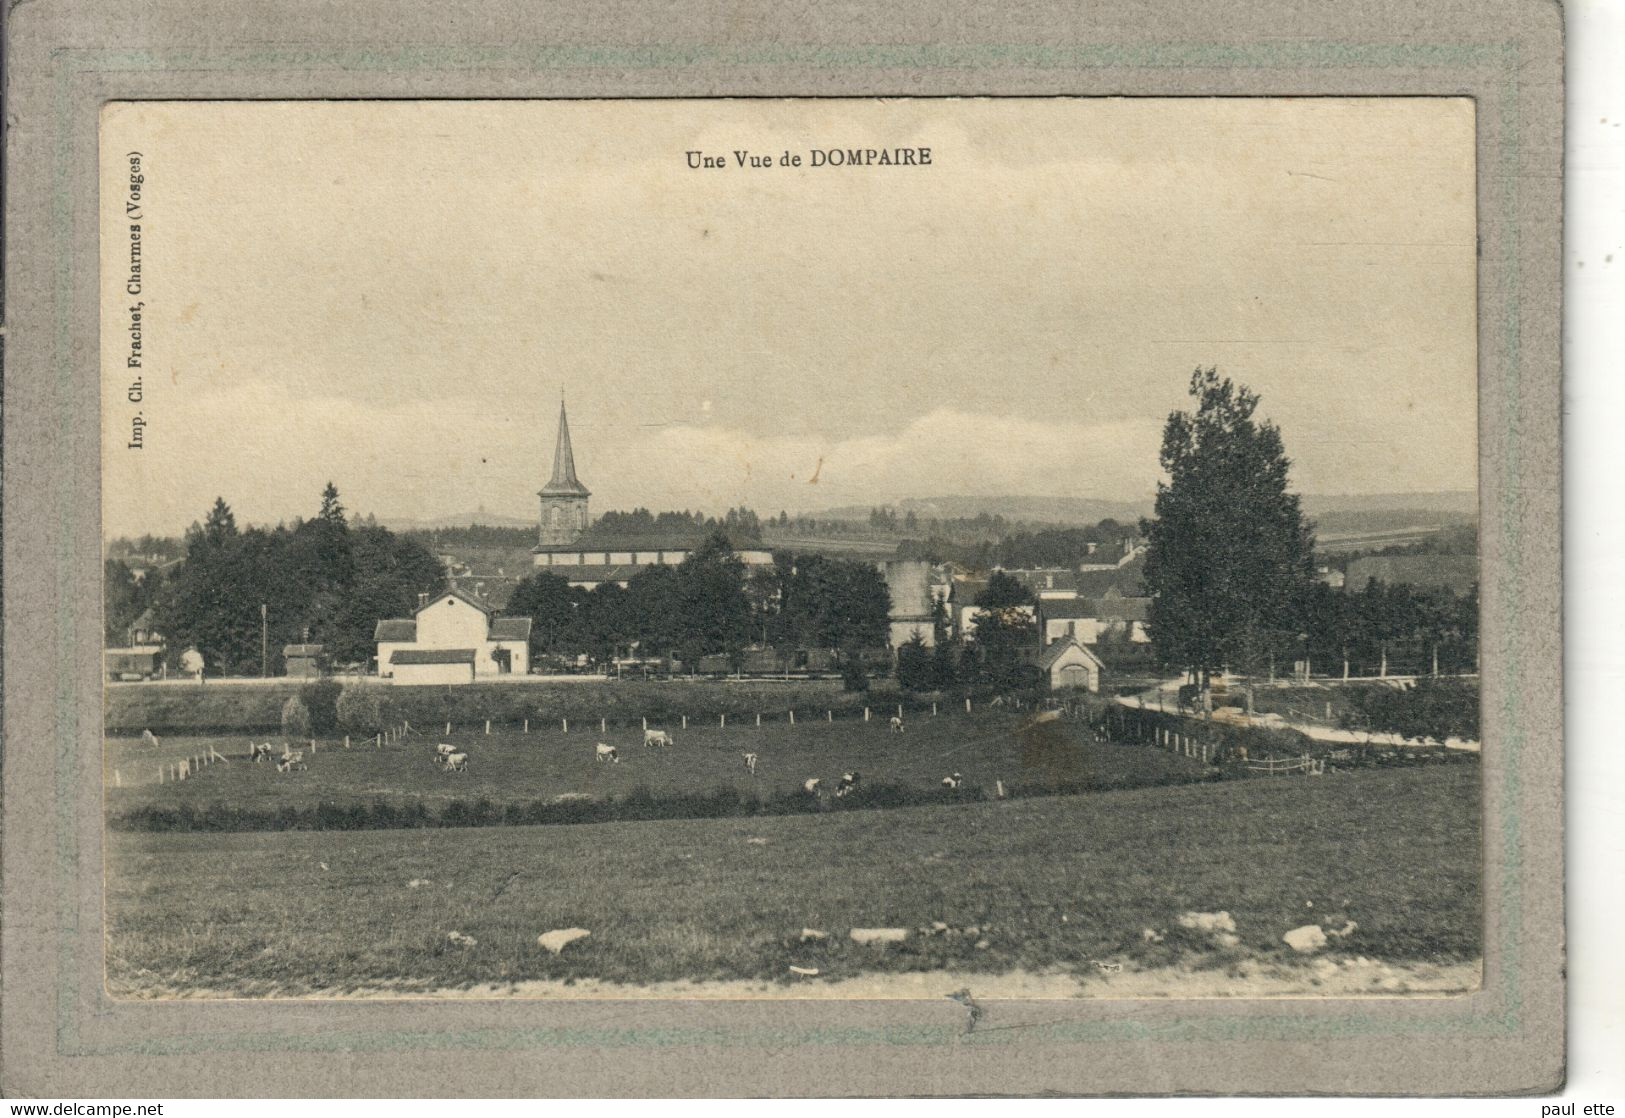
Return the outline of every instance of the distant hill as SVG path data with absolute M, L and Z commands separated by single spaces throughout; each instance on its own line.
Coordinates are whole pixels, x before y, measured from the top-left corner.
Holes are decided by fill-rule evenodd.
M 1476 516 L 1478 509 L 1478 494 L 1473 490 L 1391 494 L 1330 495 L 1305 495 L 1302 499 L 1303 510 L 1313 518 L 1328 514 L 1419 512 L 1449 515 L 1453 521 L 1463 516 Z
M 1091 525 L 1108 518 L 1131 524 L 1152 511 L 1151 501 L 1129 502 L 1089 498 L 1031 496 L 942 496 L 875 502 L 875 506 L 894 508 L 901 516 L 912 511 L 921 519 L 973 519 L 981 515 L 1004 517 L 1008 521 L 1065 525 Z M 809 514 L 821 519 L 867 521 L 872 506 L 842 506 Z
M 516 517 L 479 510 L 473 512 L 450 514 L 437 517 L 418 519 L 402 517 L 378 517 L 378 524 L 393 531 L 420 531 L 447 528 L 462 528 L 477 525 L 492 527 L 535 527 L 535 518 Z

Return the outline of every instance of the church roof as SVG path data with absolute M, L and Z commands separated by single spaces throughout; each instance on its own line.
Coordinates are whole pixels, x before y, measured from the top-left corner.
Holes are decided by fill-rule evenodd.
M 590 492 L 577 478 L 564 402 L 561 397 L 559 421 L 552 475 L 548 483 L 539 492 L 539 496 L 590 496 Z

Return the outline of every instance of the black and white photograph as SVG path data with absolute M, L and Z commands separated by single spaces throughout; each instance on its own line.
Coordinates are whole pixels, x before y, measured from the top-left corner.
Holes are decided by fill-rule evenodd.
M 1498 742 L 1480 733 L 1479 255 L 1474 100 L 1463 97 L 921 97 L 917 98 L 111 102 L 101 110 L 99 160 L 105 990 L 110 999 L 1067 999 L 1452 998 L 1481 990 L 1485 952 L 1483 771 Z

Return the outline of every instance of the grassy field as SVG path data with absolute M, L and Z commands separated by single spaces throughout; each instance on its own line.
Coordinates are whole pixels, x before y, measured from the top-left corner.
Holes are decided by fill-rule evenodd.
M 374 988 L 428 990 L 533 980 L 786 979 L 789 965 L 820 968 L 820 981 L 879 971 L 1087 970 L 1094 960 L 1224 967 L 1240 953 L 1280 954 L 1282 933 L 1334 910 L 1359 924 L 1339 950 L 1386 960 L 1465 960 L 1481 955 L 1477 770 L 1448 767 L 1327 778 L 1262 780 L 912 809 L 755 819 L 398 832 L 108 835 L 108 985 L 118 997 L 201 991 L 286 995 Z M 1242 943 L 1227 953 L 1181 933 L 1174 923 L 1183 910 L 1222 910 L 1233 914 Z M 884 947 L 856 945 L 847 930 L 871 925 L 911 928 L 907 942 Z M 575 925 L 593 934 L 556 957 L 536 946 L 539 933 Z M 804 926 L 828 931 L 827 941 L 801 943 Z M 1163 931 L 1162 943 L 1146 943 L 1145 928 Z M 938 920 L 951 932 L 920 934 Z
M 418 800 L 430 806 L 485 797 L 500 805 L 567 796 L 608 797 L 644 788 L 658 794 L 706 792 L 724 785 L 769 796 L 799 789 L 808 778 L 819 777 L 831 791 L 843 771 L 857 770 L 865 780 L 936 788 L 944 777 L 958 770 L 969 784 L 1044 787 L 1081 783 L 1114 788 L 1181 782 L 1203 774 L 1200 762 L 1155 749 L 1094 743 L 1086 729 L 1072 722 L 1041 723 L 1028 728 L 1018 715 L 991 712 L 910 719 L 905 734 L 892 734 L 885 719 L 733 724 L 673 729 L 676 745 L 666 749 L 645 749 L 638 729 L 614 729 L 602 736 L 593 725 L 564 734 L 556 724 L 531 734 L 462 732 L 450 735 L 412 736 L 379 750 L 357 747 L 347 751 L 330 742 L 308 758 L 308 771 L 278 774 L 272 765 L 246 763 L 248 737 L 164 738 L 161 750 L 182 756 L 216 750 L 232 762 L 212 765 L 184 782 L 158 785 L 153 757 L 134 739 L 108 739 L 108 810 L 115 814 L 143 806 L 222 803 L 251 807 L 310 806 L 322 801 Z M 442 740 L 467 751 L 471 760 L 465 773 L 444 773 L 433 762 L 434 746 Z M 594 745 L 603 740 L 620 749 L 620 763 L 597 762 Z M 747 772 L 742 754 L 758 753 L 757 774 Z M 111 787 L 115 767 L 123 787 Z

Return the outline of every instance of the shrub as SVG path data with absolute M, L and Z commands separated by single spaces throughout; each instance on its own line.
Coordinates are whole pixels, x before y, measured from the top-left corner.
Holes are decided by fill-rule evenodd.
M 366 686 L 352 686 L 343 690 L 334 705 L 338 726 L 348 732 L 360 734 L 374 734 L 383 728 L 382 704 L 376 689 Z
M 309 710 L 298 694 L 289 697 L 282 709 L 281 720 L 281 727 L 284 737 L 295 739 L 308 738 L 311 733 L 311 718 Z
M 298 696 L 305 705 L 309 718 L 310 731 L 317 735 L 331 735 L 338 725 L 337 705 L 342 689 L 338 682 L 328 677 L 305 685 L 300 691 Z

